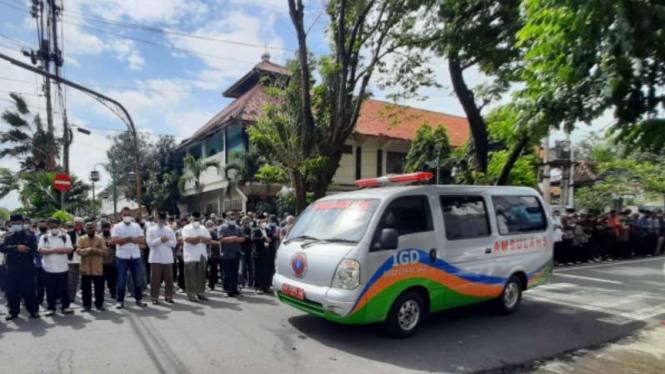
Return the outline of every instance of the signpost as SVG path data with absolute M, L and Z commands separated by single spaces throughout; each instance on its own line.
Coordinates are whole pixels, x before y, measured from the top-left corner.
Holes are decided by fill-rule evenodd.
M 57 174 L 54 179 L 53 183 L 53 187 L 57 190 L 61 192 L 65 192 L 72 188 L 72 183 L 71 179 L 68 175 L 62 174 Z

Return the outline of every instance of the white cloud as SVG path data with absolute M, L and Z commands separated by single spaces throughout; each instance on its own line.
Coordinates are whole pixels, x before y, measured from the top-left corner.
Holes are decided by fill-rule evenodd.
M 81 67 L 81 65 L 77 60 L 70 56 L 65 56 L 65 62 L 68 66 L 69 65 L 77 67 Z
M 138 21 L 147 22 L 161 22 L 174 23 L 186 16 L 203 14 L 207 8 L 207 5 L 199 1 L 189 0 L 144 0 L 138 1 L 116 0 L 69 0 L 69 7 L 80 12 L 86 10 L 89 12 L 106 18 L 119 19 L 125 18 Z
M 101 39 L 94 35 L 84 32 L 79 26 L 72 23 L 63 23 L 63 31 L 65 43 L 65 55 L 74 54 L 74 55 L 95 54 L 102 53 L 105 49 L 105 44 Z
M 190 136 L 212 118 L 215 113 L 214 111 L 202 110 L 197 110 L 193 111 L 189 111 L 182 113 L 174 113 L 176 112 L 169 113 L 165 116 L 167 124 L 176 130 L 178 136 L 185 138 Z

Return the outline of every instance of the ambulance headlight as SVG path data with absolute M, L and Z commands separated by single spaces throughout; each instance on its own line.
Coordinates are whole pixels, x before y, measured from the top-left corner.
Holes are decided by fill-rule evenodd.
M 331 287 L 346 289 L 354 289 L 358 287 L 360 279 L 360 264 L 356 260 L 346 259 L 341 261 L 336 270 Z

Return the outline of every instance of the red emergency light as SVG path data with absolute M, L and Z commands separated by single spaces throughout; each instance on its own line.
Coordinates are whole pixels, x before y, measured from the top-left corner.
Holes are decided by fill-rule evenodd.
M 358 180 L 353 183 L 358 187 L 377 187 L 382 185 L 393 184 L 403 184 L 416 182 L 421 181 L 429 180 L 433 178 L 433 173 L 427 172 L 417 172 L 413 173 L 397 175 L 385 176 L 377 178 Z

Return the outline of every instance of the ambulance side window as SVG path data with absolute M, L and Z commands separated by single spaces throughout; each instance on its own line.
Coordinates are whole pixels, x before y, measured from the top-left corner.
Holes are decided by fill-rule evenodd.
M 547 230 L 547 222 L 544 209 L 537 198 L 533 196 L 493 196 L 492 198 L 495 210 L 498 230 L 501 235 L 519 234 L 533 232 L 541 232 Z
M 392 201 L 384 213 L 377 233 L 380 233 L 383 228 L 393 228 L 397 230 L 400 236 L 430 231 L 434 229 L 429 205 L 427 197 L 421 195 L 419 196 L 410 196 L 400 197 Z
M 441 196 L 440 200 L 447 240 L 455 240 L 472 239 L 486 237 L 490 235 L 490 231 L 489 218 L 487 212 L 485 200 L 482 196 Z

